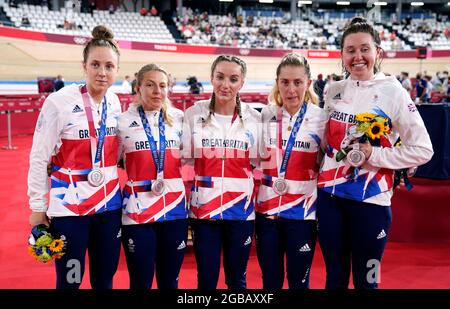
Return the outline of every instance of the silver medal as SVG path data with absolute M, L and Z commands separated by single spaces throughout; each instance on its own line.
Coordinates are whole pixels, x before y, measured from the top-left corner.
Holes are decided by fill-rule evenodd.
M 277 178 L 273 183 L 272 187 L 275 193 L 281 196 L 282 195 L 284 195 L 288 190 L 288 185 L 285 179 Z
M 104 175 L 102 171 L 98 168 L 93 168 L 89 173 L 87 177 L 88 182 L 91 186 L 96 187 L 97 187 L 103 184 L 104 180 Z
M 165 184 L 163 179 L 158 179 L 154 181 L 151 186 L 151 190 L 155 196 L 156 195 L 159 196 L 163 194 L 165 190 Z
M 347 155 L 347 160 L 350 165 L 354 167 L 360 167 L 365 161 L 366 160 L 364 152 L 358 149 L 353 149 L 349 151 Z

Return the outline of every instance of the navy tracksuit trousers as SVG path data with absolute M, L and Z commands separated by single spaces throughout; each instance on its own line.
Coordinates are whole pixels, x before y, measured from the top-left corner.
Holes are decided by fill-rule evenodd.
M 254 227 L 254 221 L 224 220 L 204 220 L 194 219 L 191 224 L 193 231 L 193 241 L 195 254 L 197 265 L 198 289 L 209 290 L 216 289 L 220 271 L 221 250 L 223 247 L 223 257 L 225 277 L 225 282 L 229 289 L 246 289 L 246 273 L 250 252 Z
M 286 269 L 288 284 L 290 289 L 305 289 L 309 288 L 309 280 L 317 235 L 317 223 L 313 220 L 296 220 L 280 218 L 281 219 L 269 219 L 262 215 L 256 213 L 256 244 L 258 261 L 262 272 L 263 284 L 263 288 L 269 290 L 282 289 L 285 275 L 285 267 L 284 258 L 286 255 Z
M 93 289 L 112 289 L 113 277 L 117 269 L 120 252 L 120 233 L 122 210 L 116 210 L 85 216 L 54 217 L 51 221 L 51 227 L 66 239 L 66 253 L 59 259 L 55 260 L 56 274 L 57 280 L 56 289 L 78 289 L 84 274 L 85 268 L 85 260 L 86 250 L 88 251 L 89 261 L 90 282 Z
M 161 222 L 133 225 L 124 225 L 122 228 L 122 238 L 130 280 L 130 289 L 149 289 L 152 287 L 153 277 L 156 269 L 156 280 L 159 289 L 178 289 L 178 278 L 183 261 L 187 243 L 188 219 L 180 219 Z
M 350 273 L 353 273 L 353 284 L 356 289 L 376 289 L 380 280 L 380 265 L 392 220 L 391 207 L 361 202 L 335 196 L 323 191 L 319 190 L 317 203 L 318 229 L 319 242 L 322 250 L 326 266 L 326 289 L 344 289 L 348 288 Z

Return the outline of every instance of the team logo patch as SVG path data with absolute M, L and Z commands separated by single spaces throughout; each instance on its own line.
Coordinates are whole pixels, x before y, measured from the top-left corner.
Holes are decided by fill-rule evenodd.
M 135 121 L 134 121 L 129 125 L 130 129 L 132 127 L 139 127 L 139 124 Z
M 336 94 L 333 98 L 333 100 L 340 100 L 341 98 L 341 94 L 340 93 Z
M 79 105 L 75 105 L 74 110 L 73 108 L 72 113 L 76 113 L 81 112 L 84 110 L 80 108 Z

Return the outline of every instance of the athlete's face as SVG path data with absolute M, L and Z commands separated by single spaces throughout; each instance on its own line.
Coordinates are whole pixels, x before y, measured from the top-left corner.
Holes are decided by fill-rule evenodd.
M 305 68 L 300 66 L 292 66 L 283 66 L 280 70 L 279 76 L 276 81 L 283 104 L 285 106 L 286 110 L 293 113 L 297 112 L 300 107 L 304 101 L 306 92 L 310 85 L 311 85 L 311 81 L 305 71 Z
M 346 36 L 344 41 L 342 53 L 342 60 L 346 70 L 350 73 L 352 79 L 357 80 L 371 80 L 374 76 L 374 67 L 377 59 L 380 57 L 381 49 L 376 46 L 372 37 L 369 33 L 361 32 L 353 33 Z
M 231 102 L 235 102 L 236 96 L 242 87 L 244 83 L 244 78 L 242 73 L 242 69 L 240 65 L 234 62 L 224 61 L 220 61 L 217 65 L 211 77 L 211 82 L 213 87 L 213 91 L 215 95 L 216 102 L 220 104 L 225 104 Z
M 86 77 L 86 83 L 89 93 L 94 96 L 99 95 L 103 96 L 106 91 L 114 82 L 118 74 L 118 56 L 111 48 L 105 47 L 95 47 L 90 50 L 87 59 L 83 66 Z
M 168 89 L 168 79 L 165 73 L 159 71 L 153 70 L 145 73 L 142 80 L 137 87 L 137 92 L 144 109 L 144 110 L 153 111 L 160 110 L 164 101 L 167 99 Z

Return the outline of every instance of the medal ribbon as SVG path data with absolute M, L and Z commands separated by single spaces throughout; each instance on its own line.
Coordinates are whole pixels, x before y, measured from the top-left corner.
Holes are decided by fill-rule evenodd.
M 164 112 L 160 111 L 158 129 L 159 127 L 159 145 L 160 150 L 158 151 L 156 143 L 151 132 L 151 128 L 149 124 L 144 110 L 142 106 L 138 106 L 138 111 L 149 143 L 152 156 L 155 166 L 157 170 L 157 179 L 163 179 L 164 173 L 164 165 L 166 144 L 165 133 L 165 127 L 164 122 L 163 113 Z
M 90 139 L 92 168 L 99 168 L 101 160 L 103 147 L 106 134 L 107 105 L 106 96 L 104 98 L 102 104 L 102 110 L 98 141 L 96 131 L 94 124 L 90 98 L 89 97 L 86 85 L 83 85 L 80 89 L 82 96 L 86 117 L 88 122 Z
M 290 158 L 296 137 L 304 118 L 306 111 L 306 107 L 307 105 L 305 101 L 302 106 L 294 124 L 293 128 L 290 134 L 280 168 L 278 177 L 284 179 L 288 162 Z M 278 149 L 282 154 L 282 118 L 283 110 L 281 106 L 277 113 L 277 145 Z

